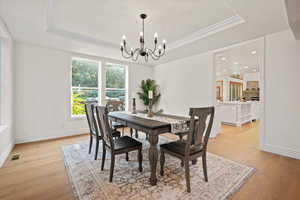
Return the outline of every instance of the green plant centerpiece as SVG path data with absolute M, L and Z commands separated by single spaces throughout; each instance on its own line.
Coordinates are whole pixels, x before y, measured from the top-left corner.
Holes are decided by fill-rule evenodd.
M 161 96 L 161 95 L 159 92 L 159 86 L 156 84 L 155 80 L 149 79 L 145 80 L 142 80 L 140 87 L 141 91 L 137 93 L 139 97 L 143 102 L 146 107 L 146 112 L 150 111 L 148 110 L 153 108 L 151 107 L 156 104 L 159 100 Z M 149 99 L 149 91 L 152 91 L 152 95 Z

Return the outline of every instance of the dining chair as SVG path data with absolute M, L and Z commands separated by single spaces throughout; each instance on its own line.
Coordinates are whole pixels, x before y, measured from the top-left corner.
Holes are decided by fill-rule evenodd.
M 128 155 L 129 152 L 138 150 L 138 153 L 139 171 L 142 172 L 142 143 L 128 136 L 123 136 L 114 140 L 113 139 L 112 134 L 113 130 L 110 125 L 109 121 L 108 112 L 108 108 L 105 106 L 96 106 L 96 116 L 100 126 L 99 127 L 101 131 L 103 140 L 103 152 L 102 157 L 101 170 L 105 169 L 104 168 L 106 156 L 106 149 L 110 150 L 111 156 L 110 171 L 109 182 L 112 182 L 116 155 L 122 154 L 126 153 L 126 158 L 127 162 L 129 160 Z
M 211 131 L 212 126 L 214 117 L 214 107 L 206 107 L 202 108 L 191 108 L 189 113 L 190 117 L 190 126 L 189 130 L 190 130 L 187 134 L 187 140 L 180 140 L 160 145 L 160 153 L 161 151 L 160 160 L 161 169 L 160 173 L 163 177 L 164 173 L 165 153 L 180 159 L 184 165 L 185 169 L 185 176 L 186 180 L 187 192 L 191 191 L 190 185 L 190 181 L 189 162 L 191 161 L 195 161 L 198 157 L 202 157 L 202 161 L 204 176 L 205 181 L 208 182 L 206 157 L 207 145 Z M 208 125 L 207 123 L 208 117 L 209 118 Z
M 117 100 L 109 100 L 106 104 L 108 111 L 109 112 L 120 111 L 124 111 L 125 109 L 124 102 Z M 114 130 L 116 130 L 120 128 L 122 128 L 122 135 L 124 135 L 124 128 L 127 127 L 123 124 L 115 121 L 110 121 L 110 123 Z
M 124 111 L 125 109 L 125 107 L 124 102 L 117 100 L 109 100 L 106 105 L 107 105 L 108 111 L 108 112 L 119 111 Z M 116 129 L 122 128 L 122 135 L 124 135 L 124 130 L 126 126 L 123 124 L 118 122 L 112 121 L 111 120 L 111 124 L 113 128 L 113 129 L 118 130 Z M 130 134 L 132 138 L 133 133 L 133 129 L 131 127 L 130 130 Z M 138 138 L 138 132 L 139 131 L 135 130 L 135 137 Z
M 89 149 L 89 154 L 91 154 L 92 147 L 93 143 L 93 139 L 94 137 L 96 141 L 95 156 L 95 160 L 97 160 L 99 145 L 99 141 L 102 140 L 102 137 L 100 133 L 98 124 L 96 120 L 95 115 L 94 106 L 97 105 L 97 101 L 89 101 L 85 103 L 85 110 L 87 121 L 88 121 L 90 138 Z M 116 131 L 113 132 L 113 137 L 120 137 L 120 133 Z

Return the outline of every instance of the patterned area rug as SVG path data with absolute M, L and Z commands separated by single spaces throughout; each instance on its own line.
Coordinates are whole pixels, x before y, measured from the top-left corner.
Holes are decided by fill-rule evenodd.
M 129 153 L 129 163 L 125 159 L 125 155 L 118 155 L 116 159 L 113 182 L 109 183 L 108 179 L 109 177 L 110 155 L 107 153 L 104 172 L 100 170 L 102 151 L 102 146 L 99 147 L 99 159 L 95 161 L 93 154 L 88 155 L 88 140 L 78 144 L 62 146 L 66 168 L 73 188 L 75 198 L 78 200 L 139 200 L 147 199 L 152 200 L 180 200 L 192 199 L 203 200 L 220 200 L 229 199 L 247 180 L 255 171 L 255 169 L 232 161 L 210 153 L 207 154 L 208 176 L 208 182 L 204 182 L 201 158 L 196 165 L 190 165 L 191 185 L 191 193 L 186 193 L 186 186 L 184 170 L 180 165 L 180 161 L 166 154 L 165 173 L 163 177 L 159 175 L 159 161 L 157 170 L 158 178 L 157 186 L 153 186 L 149 185 L 150 169 L 148 158 L 148 152 L 149 144 L 143 137 L 139 141 L 143 142 L 143 173 L 138 172 L 137 152 L 133 152 Z M 160 136 L 159 143 L 169 142 L 165 137 Z

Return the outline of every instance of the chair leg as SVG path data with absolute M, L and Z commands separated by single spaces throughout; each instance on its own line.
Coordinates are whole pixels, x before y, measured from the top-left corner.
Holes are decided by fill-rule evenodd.
M 163 151 L 161 151 L 160 160 L 160 164 L 161 166 L 160 173 L 162 177 L 164 174 L 164 169 L 165 159 L 165 155 Z
M 186 180 L 187 192 L 190 193 L 191 192 L 190 183 L 190 179 L 189 166 L 189 162 L 187 159 L 184 164 L 185 166 L 185 174 Z
M 122 127 L 122 136 L 124 136 L 124 129 L 126 128 Z
M 126 161 L 129 161 L 129 155 L 127 151 L 126 154 Z
M 134 136 L 133 135 L 133 130 L 134 129 L 130 128 L 130 137 Z
M 106 156 L 106 149 L 103 141 L 103 149 L 102 158 L 101 167 L 101 171 L 105 170 L 104 169 L 105 162 Z
M 148 140 L 149 139 L 148 134 L 147 132 L 146 134 L 146 140 Z
M 142 172 L 143 171 L 142 164 L 143 157 L 142 153 L 142 149 L 141 147 L 138 151 L 138 155 L 139 167 L 139 171 Z
M 138 131 L 139 130 L 135 129 L 135 137 L 138 138 Z
M 89 154 L 91 154 L 92 147 L 93 141 L 93 137 L 94 136 L 90 135 L 90 139 L 89 148 Z
M 111 158 L 110 173 L 109 182 L 112 182 L 114 169 L 115 161 L 115 156 L 112 152 Z
M 206 156 L 206 152 L 202 155 L 202 159 L 203 169 L 205 181 L 208 182 L 207 169 Z
M 95 154 L 95 160 L 97 160 L 98 153 L 99 147 L 99 141 L 100 140 L 96 139 L 96 143 Z

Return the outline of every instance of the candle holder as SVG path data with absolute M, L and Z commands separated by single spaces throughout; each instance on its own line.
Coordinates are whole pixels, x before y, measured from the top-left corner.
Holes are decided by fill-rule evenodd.
M 136 100 L 137 99 L 133 98 L 132 97 L 133 101 L 132 108 L 133 106 L 132 114 L 137 114 L 136 109 Z
M 154 115 L 153 110 L 152 112 L 152 108 L 153 104 L 152 106 L 152 100 L 149 100 L 148 113 L 147 117 L 148 116 L 149 117 L 153 117 Z

